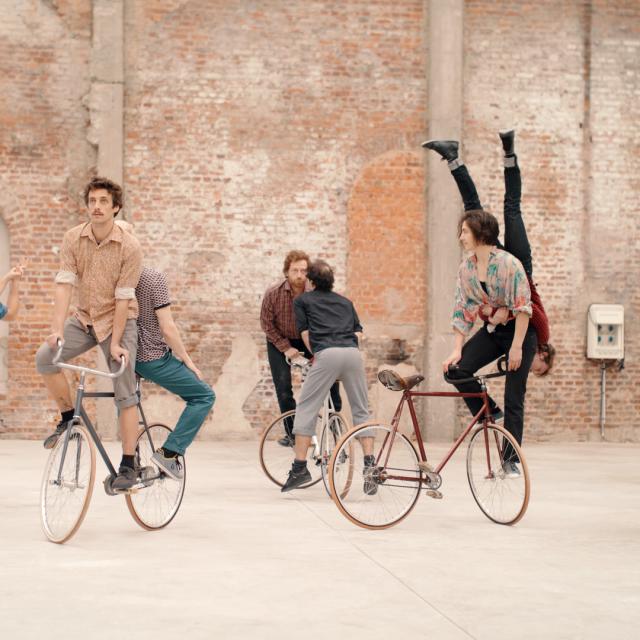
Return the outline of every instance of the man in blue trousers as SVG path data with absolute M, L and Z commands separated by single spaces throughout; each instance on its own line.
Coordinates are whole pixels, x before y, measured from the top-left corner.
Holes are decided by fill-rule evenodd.
M 215 401 L 215 394 L 209 385 L 202 380 L 202 375 L 191 359 L 183 343 L 171 312 L 171 302 L 165 274 L 145 266 L 135 291 L 139 307 L 138 328 L 138 347 L 136 359 L 136 373 L 179 396 L 187 403 L 173 431 L 162 446 L 153 455 L 152 460 L 173 479 L 181 479 L 184 474 L 180 459 L 197 434 Z

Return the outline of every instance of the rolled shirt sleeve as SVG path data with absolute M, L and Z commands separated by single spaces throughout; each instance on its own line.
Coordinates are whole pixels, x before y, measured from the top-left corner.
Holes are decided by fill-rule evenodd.
M 77 285 L 78 273 L 77 258 L 75 250 L 76 243 L 71 240 L 71 234 L 73 230 L 65 233 L 60 254 L 60 269 L 56 275 L 55 280 L 56 284 L 69 284 L 73 286 Z
M 115 300 L 135 299 L 135 288 L 138 283 L 142 269 L 142 252 L 138 241 L 130 235 L 127 242 L 123 247 L 124 254 L 119 278 L 116 284 L 115 291 Z

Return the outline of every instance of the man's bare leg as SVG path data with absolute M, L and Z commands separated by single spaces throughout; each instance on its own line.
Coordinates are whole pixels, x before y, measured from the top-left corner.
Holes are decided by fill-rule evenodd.
M 136 405 L 121 410 L 119 419 L 123 453 L 125 455 L 134 455 L 139 431 L 138 416 L 138 410 Z
M 72 410 L 74 407 L 71 398 L 71 394 L 68 382 L 65 376 L 62 372 L 52 374 L 42 375 L 45 386 L 56 403 L 61 412 Z
M 295 444 L 294 448 L 295 454 L 295 459 L 301 462 L 306 461 L 307 455 L 308 450 L 311 443 L 311 436 L 304 436 L 295 434 Z
M 373 455 L 374 445 L 374 437 L 363 437 L 359 439 L 363 452 L 363 455 L 367 456 L 368 455 Z

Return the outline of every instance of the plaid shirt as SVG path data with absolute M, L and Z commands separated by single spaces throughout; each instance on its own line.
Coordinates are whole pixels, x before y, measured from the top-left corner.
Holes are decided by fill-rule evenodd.
M 266 335 L 267 339 L 271 343 L 283 353 L 291 347 L 290 339 L 300 339 L 300 334 L 296 327 L 293 305 L 294 296 L 288 279 L 284 280 L 269 288 L 264 295 L 261 308 L 260 320 L 261 326 Z

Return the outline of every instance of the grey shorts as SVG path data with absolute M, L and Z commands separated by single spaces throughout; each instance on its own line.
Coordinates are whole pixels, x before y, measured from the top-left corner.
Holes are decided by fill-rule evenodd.
M 73 317 L 66 321 L 63 334 L 64 341 L 61 358 L 61 362 L 67 362 L 97 345 L 99 345 L 107 361 L 111 372 L 118 372 L 120 364 L 111 358 L 110 352 L 111 340 L 111 335 L 103 341 L 99 343 L 92 327 L 85 328 L 80 321 Z M 121 343 L 122 347 L 129 351 L 129 363 L 122 376 L 114 379 L 115 402 L 118 408 L 122 409 L 137 405 L 138 399 L 136 391 L 135 364 L 137 345 L 137 327 L 136 320 L 130 318 L 126 323 Z M 43 375 L 50 375 L 63 371 L 52 363 L 55 353 L 46 342 L 38 350 L 36 356 L 36 367 L 38 372 Z

